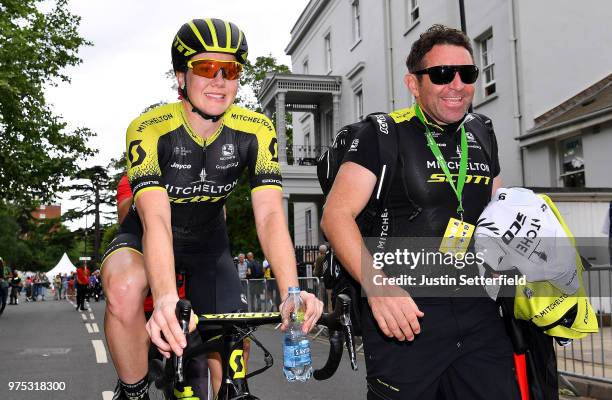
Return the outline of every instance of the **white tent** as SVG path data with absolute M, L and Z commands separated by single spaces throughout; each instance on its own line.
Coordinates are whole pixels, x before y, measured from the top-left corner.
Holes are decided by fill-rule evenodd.
M 58 273 L 63 274 L 65 273 L 69 275 L 74 271 L 76 271 L 76 267 L 74 265 L 70 260 L 65 252 L 62 257 L 56 266 L 52 269 L 46 273 L 46 274 L 51 282 Z

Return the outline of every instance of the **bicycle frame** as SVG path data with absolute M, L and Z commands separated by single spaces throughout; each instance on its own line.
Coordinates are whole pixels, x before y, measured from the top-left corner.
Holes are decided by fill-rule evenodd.
M 198 316 L 198 330 L 188 335 L 188 346 L 183 353 L 183 359 L 187 361 L 193 357 L 214 352 L 220 352 L 222 361 L 222 382 L 217 396 L 217 400 L 254 400 L 259 399 L 250 393 L 247 384 L 248 379 L 265 371 L 273 365 L 273 358 L 269 351 L 252 335 L 259 325 L 281 323 L 281 314 L 277 313 L 249 313 L 205 314 Z M 318 322 L 330 328 L 330 349 L 329 358 L 323 368 L 314 371 L 313 377 L 318 380 L 328 379 L 336 371 L 341 359 L 344 341 L 347 349 L 352 369 L 357 369 L 354 339 L 350 317 L 350 299 L 342 294 L 333 313 L 323 315 Z M 188 396 L 192 388 L 178 381 L 177 377 L 182 376 L 182 371 L 177 370 L 182 363 L 173 355 L 173 363 L 166 362 L 161 381 L 171 385 L 171 389 L 157 387 L 163 390 L 168 399 L 172 392 L 176 397 Z M 264 351 L 265 367 L 247 374 L 243 354 L 243 341 L 247 338 Z M 201 334 L 213 337 L 202 343 Z M 177 309 L 188 302 L 181 300 L 177 305 Z

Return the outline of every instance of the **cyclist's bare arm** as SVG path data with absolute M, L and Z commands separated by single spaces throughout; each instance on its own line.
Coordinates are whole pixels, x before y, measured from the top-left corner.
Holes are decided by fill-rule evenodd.
M 281 298 L 285 298 L 288 292 L 288 288 L 298 286 L 295 254 L 289 234 L 282 203 L 282 191 L 274 188 L 269 188 L 252 192 L 252 201 L 258 237 L 265 255 L 271 266 L 281 294 Z M 311 329 L 319 318 L 323 310 L 323 304 L 314 295 L 302 292 L 301 296 L 305 303 L 305 311 L 303 328 L 306 332 Z
M 147 324 L 147 329 L 152 341 L 166 357 L 170 357 L 170 350 L 180 355 L 186 344 L 185 339 L 175 315 L 175 307 L 178 300 L 174 267 L 174 260 L 172 244 L 171 217 L 169 200 L 165 190 L 148 190 L 138 194 L 136 198 L 136 207 L 143 225 L 143 236 L 142 240 L 147 278 L 152 294 L 154 302 L 154 311 Z M 165 342 L 161 337 L 161 332 L 165 336 Z

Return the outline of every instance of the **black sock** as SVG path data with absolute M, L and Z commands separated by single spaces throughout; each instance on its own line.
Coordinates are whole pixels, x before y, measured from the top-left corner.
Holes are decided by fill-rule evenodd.
M 148 391 L 148 375 L 144 375 L 146 376 L 134 384 L 127 384 L 120 380 L 120 385 L 122 389 L 128 400 L 149 400 Z

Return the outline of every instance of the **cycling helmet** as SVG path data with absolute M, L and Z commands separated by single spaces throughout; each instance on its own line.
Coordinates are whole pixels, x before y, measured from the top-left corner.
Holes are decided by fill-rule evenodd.
M 245 64 L 247 60 L 248 47 L 245 35 L 236 25 L 228 21 L 212 18 L 206 19 L 195 19 L 184 24 L 180 28 L 173 41 L 171 51 L 173 67 L 174 71 L 185 71 L 187 67 L 187 62 L 193 55 L 204 52 L 214 52 L 232 54 L 240 64 Z

